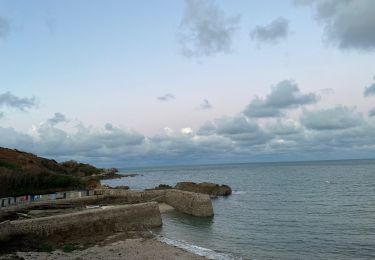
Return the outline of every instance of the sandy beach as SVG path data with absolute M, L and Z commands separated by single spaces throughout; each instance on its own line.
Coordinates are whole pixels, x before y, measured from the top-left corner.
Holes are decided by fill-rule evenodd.
M 206 258 L 198 256 L 175 247 L 165 244 L 154 239 L 149 239 L 139 238 L 137 239 L 127 239 L 123 241 L 118 241 L 102 246 L 97 245 L 83 250 L 77 250 L 70 252 L 65 252 L 58 250 L 49 253 L 47 252 L 18 252 L 13 256 L 29 260 L 35 259 L 42 260 L 54 260 L 77 259 L 135 259 L 133 260 L 160 259 L 170 260 L 179 259 L 184 259 L 201 260 Z M 8 258 L 0 258 L 1 259 L 10 259 Z

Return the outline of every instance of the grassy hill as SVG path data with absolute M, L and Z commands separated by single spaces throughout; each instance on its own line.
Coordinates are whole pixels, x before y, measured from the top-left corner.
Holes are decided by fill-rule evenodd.
M 54 160 L 43 158 L 30 153 L 0 147 L 0 197 L 13 196 L 28 194 L 39 194 L 48 193 L 56 191 L 80 189 L 95 188 L 100 186 L 100 180 L 96 176 L 102 173 L 102 170 L 88 164 L 79 163 L 74 161 L 59 163 Z

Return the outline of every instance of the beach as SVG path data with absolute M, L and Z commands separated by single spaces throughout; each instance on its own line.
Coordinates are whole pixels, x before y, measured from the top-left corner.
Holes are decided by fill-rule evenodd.
M 139 238 L 135 239 L 129 239 L 113 242 L 103 245 L 97 245 L 81 250 L 75 250 L 71 252 L 65 252 L 58 250 L 51 252 L 17 252 L 14 256 L 28 260 L 37 259 L 54 260 L 77 259 L 135 259 L 133 260 L 160 259 L 170 260 L 177 259 L 182 259 L 201 260 L 205 258 L 185 251 L 181 249 L 161 242 L 155 239 L 147 238 Z M 1 259 L 10 259 L 8 258 L 0 258 Z

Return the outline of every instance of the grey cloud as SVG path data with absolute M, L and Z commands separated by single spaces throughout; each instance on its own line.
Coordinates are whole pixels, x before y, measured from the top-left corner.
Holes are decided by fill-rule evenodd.
M 291 135 L 295 135 L 301 133 L 303 130 L 301 126 L 299 123 L 292 120 L 281 120 L 279 119 L 275 122 L 277 123 L 269 124 L 267 127 L 270 132 L 275 135 L 282 136 Z
M 4 113 L 2 112 L 0 112 L 0 119 L 4 117 Z
M 108 132 L 109 131 L 113 130 L 114 127 L 113 126 L 111 123 L 107 123 L 105 124 L 105 128 Z
M 236 30 L 238 29 L 238 25 L 240 18 L 239 16 L 226 16 L 223 10 L 220 9 L 213 0 L 185 0 L 186 7 L 184 15 L 181 22 L 177 37 L 182 49 L 183 54 L 188 57 L 195 57 L 210 56 L 219 53 L 227 53 L 231 52 L 232 44 L 232 39 Z
M 337 106 L 333 108 L 314 110 L 315 111 L 304 110 L 304 111 L 301 117 L 301 121 L 306 128 L 316 130 L 329 130 L 346 129 L 355 127 L 359 126 L 364 123 L 362 115 L 354 110 L 355 109 L 350 109 L 344 106 Z
M 202 126 L 201 126 L 197 132 L 198 135 L 202 135 L 203 136 L 207 135 L 211 135 L 215 134 L 216 126 L 210 121 L 205 122 Z
M 137 146 L 144 144 L 145 137 L 135 132 L 112 127 L 111 131 L 98 130 L 79 124 L 75 133 L 69 133 L 50 124 L 43 124 L 37 129 L 38 139 L 34 140 L 37 153 L 48 155 L 61 156 L 68 156 L 69 154 L 82 156 L 90 158 L 112 156 L 116 153 L 120 152 L 125 155 L 129 155 L 137 151 Z M 104 127 L 107 129 L 108 125 Z
M 34 144 L 34 140 L 30 135 L 22 133 L 18 131 L 13 128 L 8 128 L 0 127 L 0 146 L 10 148 L 23 150 L 27 151 L 31 151 L 35 148 Z
M 210 102 L 206 99 L 205 98 L 200 106 L 201 109 L 206 110 L 212 109 L 214 107 L 209 103 Z
M 60 124 L 58 123 L 66 122 L 68 121 L 66 117 L 66 116 L 61 113 L 57 112 L 58 113 L 55 113 L 53 117 L 47 120 L 47 123 L 53 125 Z
M 374 117 L 375 115 L 375 108 L 371 109 L 368 113 L 368 114 L 370 117 Z
M 326 39 L 342 49 L 353 49 L 370 51 L 375 49 L 375 34 L 373 33 L 375 30 L 375 1 L 371 0 L 315 0 L 310 1 L 297 1 L 298 4 L 305 4 L 313 6 L 316 13 L 316 17 L 324 26 Z
M 0 18 L 0 38 L 1 38 L 5 37 L 9 32 L 10 28 L 8 21 L 5 18 L 1 17 Z
M 266 142 L 270 138 L 264 130 L 255 122 L 248 120 L 246 117 L 240 116 L 236 117 L 225 117 L 215 120 L 216 128 L 216 134 L 221 135 L 230 139 L 234 141 L 240 142 L 241 144 L 248 145 L 261 144 Z
M 6 92 L 2 94 L 0 94 L 0 108 L 1 106 L 5 107 L 9 107 L 18 109 L 24 111 L 31 108 L 36 107 L 36 101 L 34 97 L 32 98 L 20 98 L 14 95 L 10 92 Z
M 375 121 L 363 117 L 354 109 L 350 109 L 343 106 L 339 106 L 331 108 L 312 110 L 304 110 L 300 122 L 289 119 L 278 119 L 272 123 L 264 125 L 240 115 L 224 117 L 204 123 L 196 133 L 186 134 L 181 131 L 171 131 L 148 137 L 128 129 L 119 128 L 109 123 L 102 128 L 85 127 L 82 123 L 77 125 L 75 130 L 67 131 L 49 123 L 42 124 L 31 134 L 21 133 L 12 128 L 0 128 L 0 146 L 21 149 L 59 160 L 75 159 L 100 165 L 117 166 L 142 166 L 149 165 L 248 161 L 294 159 L 336 159 L 364 155 L 372 155 L 375 151 Z
M 161 101 L 169 101 L 175 99 L 175 96 L 172 94 L 168 93 L 162 96 L 157 97 L 158 100 Z
M 364 96 L 375 96 L 375 82 L 373 84 L 365 88 L 364 92 Z M 374 79 L 375 80 L 375 76 Z
M 259 25 L 254 28 L 250 34 L 252 40 L 255 40 L 261 43 L 266 43 L 273 44 L 278 42 L 283 39 L 287 38 L 289 33 L 289 21 L 283 17 L 279 17 L 274 20 L 269 24 L 264 26 Z
M 250 118 L 252 117 L 256 118 L 267 117 L 279 117 L 283 115 L 283 111 L 281 110 L 296 108 L 304 105 L 316 103 L 320 99 L 315 93 L 302 94 L 299 89 L 298 86 L 295 82 L 289 80 L 285 80 L 280 82 L 275 86 L 271 89 L 271 93 L 264 99 L 257 97 L 253 99 L 247 107 L 244 112 L 245 115 Z

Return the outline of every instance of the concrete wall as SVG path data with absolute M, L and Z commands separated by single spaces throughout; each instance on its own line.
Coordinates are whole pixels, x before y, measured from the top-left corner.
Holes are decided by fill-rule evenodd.
M 2 210 L 5 215 L 8 212 L 13 212 L 22 209 L 31 209 L 43 205 L 47 205 L 52 207 L 55 205 L 57 206 L 61 204 L 83 205 L 115 205 L 140 203 L 154 201 L 166 203 L 184 213 L 196 216 L 213 216 L 214 214 L 211 200 L 209 196 L 205 194 L 201 194 L 190 192 L 171 189 L 161 190 L 154 190 L 140 191 L 117 189 L 101 189 L 95 190 L 95 194 L 100 194 L 102 195 L 89 196 L 78 198 L 65 199 L 49 201 L 40 201 L 32 203 L 33 204 L 12 206 Z M 2 216 L 2 212 L 0 210 L 0 217 Z
M 106 189 L 100 194 L 105 194 L 105 196 L 112 196 L 118 199 L 121 197 L 126 198 L 126 203 L 136 203 L 148 201 L 154 201 L 163 202 L 168 204 L 181 212 L 195 216 L 200 216 L 204 217 L 209 216 L 213 216 L 214 214 L 211 200 L 209 195 L 190 192 L 172 189 L 160 190 L 134 191 L 130 190 L 112 189 Z
M 214 215 L 212 204 L 210 197 L 206 194 L 202 194 L 170 189 L 172 190 L 167 190 L 165 197 L 165 203 L 166 203 L 180 211 L 190 215 L 197 216 L 206 217 Z
M 23 220 L 11 221 L 5 224 L 0 230 L 0 238 L 4 239 L 8 236 L 20 236 L 27 235 L 48 237 L 57 235 L 66 236 L 85 234 L 85 235 L 96 234 L 102 232 L 113 232 L 135 230 L 144 230 L 150 228 L 158 227 L 162 225 L 161 217 L 158 205 L 156 202 L 129 205 L 115 206 L 110 208 L 102 209 L 92 209 L 79 212 L 39 218 Z
M 4 240 L 8 238 L 10 234 L 10 221 L 5 221 L 0 223 L 0 241 Z

